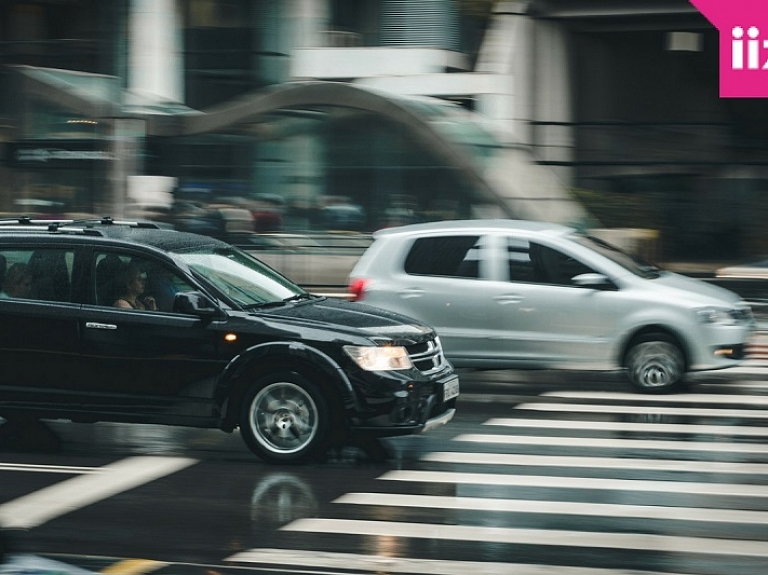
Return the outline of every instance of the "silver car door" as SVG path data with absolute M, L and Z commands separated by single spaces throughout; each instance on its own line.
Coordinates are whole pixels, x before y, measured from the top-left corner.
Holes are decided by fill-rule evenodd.
M 495 289 L 487 279 L 488 273 L 488 237 L 475 234 L 453 234 L 420 238 L 412 244 L 404 264 L 404 273 L 397 281 L 395 310 L 423 321 L 434 327 L 441 339 L 447 357 L 457 365 L 466 365 L 473 360 L 504 354 L 504 349 L 498 332 L 503 328 L 501 318 L 489 304 L 495 294 Z
M 518 362 L 540 367 L 605 367 L 609 360 L 608 356 L 613 346 L 606 344 L 615 334 L 619 293 L 609 285 L 604 288 L 578 287 L 570 279 L 579 274 L 597 272 L 563 250 L 519 237 L 508 237 L 507 242 L 507 290 L 496 295 L 505 322 L 505 337 L 509 355 Z M 510 302 L 505 304 L 502 295 Z

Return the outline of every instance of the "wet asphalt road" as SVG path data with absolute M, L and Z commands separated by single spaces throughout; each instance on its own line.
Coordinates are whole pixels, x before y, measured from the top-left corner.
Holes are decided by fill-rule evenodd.
M 17 564 L 6 564 L 0 572 L 26 572 L 22 562 L 52 558 L 87 570 L 114 573 L 369 573 L 615 575 L 640 573 L 758 575 L 768 571 L 768 367 L 756 366 L 695 376 L 685 393 L 659 396 L 635 395 L 620 376 L 548 372 L 463 372 L 458 416 L 447 425 L 422 436 L 386 440 L 368 450 L 352 447 L 329 453 L 326 462 L 300 467 L 265 466 L 248 452 L 237 435 L 214 431 L 152 426 L 50 422 L 44 429 L 0 430 L 0 519 L 11 529 Z

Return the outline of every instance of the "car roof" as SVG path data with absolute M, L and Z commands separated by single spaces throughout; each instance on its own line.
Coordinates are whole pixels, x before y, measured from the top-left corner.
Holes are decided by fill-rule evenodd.
M 548 235 L 562 235 L 576 231 L 572 228 L 555 223 L 533 220 L 499 219 L 474 219 L 470 220 L 453 220 L 412 224 L 382 229 L 374 232 L 374 238 L 397 235 L 426 235 L 439 232 L 475 232 L 508 231 L 522 231 L 540 233 Z
M 0 237 L 33 237 L 37 238 L 56 237 L 78 238 L 85 243 L 98 237 L 154 247 L 164 251 L 174 252 L 204 246 L 213 246 L 228 247 L 226 243 L 208 236 L 159 227 L 150 223 L 113 221 L 109 218 L 89 220 L 31 220 L 22 218 L 16 222 L 4 221 L 0 227 Z

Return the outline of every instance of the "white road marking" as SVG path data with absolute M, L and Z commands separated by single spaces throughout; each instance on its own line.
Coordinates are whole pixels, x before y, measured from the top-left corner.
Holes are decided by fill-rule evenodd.
M 636 439 L 551 436 L 518 436 L 479 434 L 464 434 L 454 438 L 455 441 L 473 442 L 486 444 L 551 446 L 566 447 L 610 448 L 629 449 L 668 450 L 682 451 L 768 454 L 768 444 L 764 444 L 721 442 L 695 442 Z
M 540 397 L 549 397 L 617 401 L 632 401 L 668 403 L 690 403 L 723 405 L 727 404 L 748 405 L 768 405 L 768 396 L 754 395 L 730 395 L 708 394 L 679 393 L 668 395 L 638 395 L 637 393 L 615 392 L 569 391 L 553 391 L 540 394 Z
M 421 573 L 433 575 L 465 575 L 469 573 L 478 575 L 630 575 L 629 571 L 609 569 L 535 564 L 440 560 L 407 558 L 376 555 L 283 549 L 257 548 L 238 553 L 228 558 L 227 561 L 266 565 L 297 566 L 307 568 L 338 569 L 341 574 L 349 575 L 351 565 L 358 572 L 385 573 L 404 573 L 408 574 Z M 639 571 L 633 569 L 631 573 L 635 575 L 685 575 L 680 573 Z
M 183 469 L 197 462 L 195 459 L 176 457 L 157 457 L 147 456 L 128 458 L 100 468 L 100 473 L 96 474 L 81 475 L 61 482 L 0 505 L 0 522 L 4 527 L 26 529 L 38 526 L 52 519 Z
M 643 414 L 660 415 L 669 415 L 693 417 L 740 418 L 745 419 L 749 418 L 768 419 L 768 410 L 748 410 L 684 407 L 649 406 L 629 405 L 606 405 L 558 403 L 531 402 L 518 404 L 515 410 L 528 410 L 577 413 L 614 413 L 639 415 Z
M 456 452 L 430 452 L 421 457 L 421 461 L 461 464 L 480 465 L 530 466 L 553 467 L 636 470 L 643 471 L 682 472 L 712 474 L 716 473 L 731 474 L 768 475 L 768 464 L 740 462 L 725 462 L 636 458 L 632 457 L 620 458 L 580 456 L 556 456 L 498 453 Z
M 531 475 L 514 475 L 429 471 L 394 470 L 384 473 L 379 479 L 393 481 L 464 484 L 569 489 L 602 490 L 613 490 L 633 492 L 676 493 L 681 494 L 744 497 L 768 497 L 768 485 L 714 483 L 593 478 L 589 477 L 566 477 Z
M 484 425 L 527 428 L 568 429 L 574 429 L 600 431 L 611 431 L 653 433 L 711 434 L 712 435 L 768 437 L 768 428 L 760 426 L 711 425 L 689 424 L 673 424 L 637 422 L 605 421 L 555 420 L 504 418 L 495 418 L 487 421 Z
M 297 520 L 285 526 L 280 530 L 295 532 L 345 534 L 464 541 L 507 544 L 649 551 L 655 554 L 680 553 L 768 558 L 768 542 L 762 541 L 655 535 L 656 534 L 597 532 L 493 527 L 362 520 L 309 518 Z
M 475 497 L 463 497 L 378 493 L 348 493 L 335 499 L 332 503 L 397 507 L 426 508 L 480 511 L 526 513 L 643 519 L 653 519 L 762 525 L 768 525 L 768 512 L 760 511 L 662 506 L 654 506 L 589 503 L 549 500 L 530 500 Z
M 34 472 L 45 473 L 68 474 L 78 474 L 101 473 L 101 468 L 97 467 L 67 466 L 48 465 L 28 464 L 0 463 L 0 471 L 11 471 Z

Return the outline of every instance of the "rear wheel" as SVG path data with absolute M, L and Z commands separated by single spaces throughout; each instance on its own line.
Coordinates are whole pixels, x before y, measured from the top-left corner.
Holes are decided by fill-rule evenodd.
M 661 334 L 646 336 L 634 342 L 627 353 L 626 360 L 627 373 L 632 384 L 641 391 L 648 392 L 658 392 L 671 391 L 681 385 L 685 369 L 685 361 L 681 348 L 671 337 Z
M 263 460 L 275 463 L 300 463 L 317 456 L 326 445 L 330 419 L 327 404 L 318 387 L 301 374 L 294 372 L 283 372 L 266 376 L 255 382 L 244 397 L 240 417 L 240 432 L 247 446 Z

